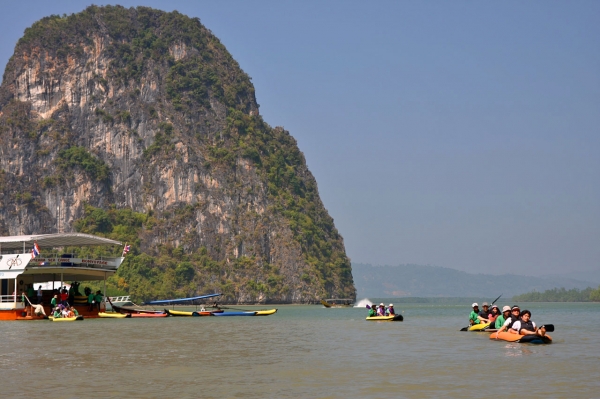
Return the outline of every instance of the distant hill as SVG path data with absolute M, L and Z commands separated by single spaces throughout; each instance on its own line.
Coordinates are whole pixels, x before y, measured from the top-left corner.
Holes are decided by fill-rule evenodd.
M 501 294 L 506 298 L 533 291 L 543 291 L 555 288 L 575 289 L 584 289 L 590 287 L 596 288 L 596 284 L 584 281 L 561 277 L 535 277 L 509 274 L 501 275 L 473 274 L 449 268 L 409 264 L 394 266 L 373 266 L 369 264 L 353 263 L 352 270 L 358 298 L 365 297 L 483 297 L 495 297 Z

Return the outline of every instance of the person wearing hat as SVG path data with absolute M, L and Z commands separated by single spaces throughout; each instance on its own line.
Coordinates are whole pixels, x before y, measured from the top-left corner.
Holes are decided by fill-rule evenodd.
M 469 319 L 470 325 L 477 325 L 481 323 L 487 323 L 488 321 L 487 319 L 481 316 L 480 317 L 479 307 L 477 303 L 473 303 L 472 306 L 473 310 L 471 312 L 469 316 Z
M 514 323 L 520 319 L 520 310 L 519 306 L 515 305 L 511 308 L 511 313 L 509 317 L 507 318 L 502 326 L 498 331 L 498 333 L 505 331 L 508 331 L 512 333 L 517 333 L 510 327 L 512 327 Z
M 385 316 L 385 307 L 383 303 L 380 303 L 380 304 L 377 310 L 377 315 L 380 316 Z
M 391 316 L 395 315 L 395 310 L 394 312 L 393 304 L 390 303 L 386 312 L 386 315 Z
M 495 323 L 495 327 L 496 329 L 500 329 L 503 325 L 507 318 L 509 318 L 511 313 L 511 308 L 508 306 L 504 306 L 502 309 L 502 314 L 501 314 L 496 318 Z
M 489 306 L 487 302 L 483 302 L 482 304 L 482 308 L 484 308 L 479 312 L 479 316 L 480 316 L 485 319 L 488 319 L 489 311 Z

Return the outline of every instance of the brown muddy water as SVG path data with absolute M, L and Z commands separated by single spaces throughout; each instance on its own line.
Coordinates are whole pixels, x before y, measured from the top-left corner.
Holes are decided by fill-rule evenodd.
M 555 324 L 554 343 L 548 346 L 490 341 L 486 333 L 460 332 L 468 317 L 470 303 L 451 305 L 408 304 L 395 307 L 404 314 L 405 322 L 367 322 L 365 308 L 326 309 L 321 306 L 280 306 L 277 314 L 264 317 L 170 317 L 162 319 L 92 319 L 69 323 L 42 321 L 0 323 L 0 369 L 2 398 L 28 397 L 97 398 L 475 398 L 485 397 L 570 398 L 600 398 L 600 304 L 520 304 L 532 311 L 534 322 Z

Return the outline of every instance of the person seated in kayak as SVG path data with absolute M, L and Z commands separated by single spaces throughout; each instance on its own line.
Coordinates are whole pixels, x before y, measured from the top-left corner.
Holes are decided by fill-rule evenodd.
M 477 325 L 483 323 L 487 323 L 488 321 L 487 319 L 479 315 L 479 307 L 477 303 L 473 303 L 472 306 L 473 310 L 471 312 L 469 316 L 469 319 L 470 325 Z
M 393 307 L 393 304 L 389 304 L 388 308 L 386 312 L 386 315 L 389 316 L 393 316 L 395 315 L 395 311 Z
M 380 304 L 377 310 L 377 316 L 385 316 L 385 307 L 383 303 L 380 303 Z
M 369 317 L 373 317 L 377 316 L 377 307 L 376 305 L 372 305 L 369 310 L 368 318 Z
M 70 311 L 75 317 L 78 316 L 79 316 L 79 314 L 77 310 L 74 306 L 72 306 L 70 307 Z
M 495 325 L 495 320 L 500 316 L 500 312 L 498 306 L 496 305 L 492 305 L 490 312 L 488 314 L 487 318 L 491 324 L 490 323 L 490 327 L 494 327 Z
M 514 305 L 511 309 L 511 313 L 509 317 L 507 317 L 504 323 L 500 328 L 498 331 L 498 333 L 505 331 L 511 332 L 512 333 L 516 333 L 512 328 L 513 324 L 520 319 L 520 308 L 516 305 Z
M 511 313 L 511 310 L 509 306 L 504 306 L 502 310 L 502 314 L 499 315 L 496 319 L 494 323 L 495 329 L 500 329 L 503 325 L 507 318 L 509 318 Z
M 61 316 L 61 311 L 59 307 L 57 306 L 54 310 L 53 317 L 56 318 L 60 318 Z
M 488 320 L 489 310 L 489 306 L 487 302 L 483 302 L 482 307 L 483 309 L 479 312 L 479 316 L 480 316 L 484 319 Z
M 514 323 L 511 328 L 513 330 L 518 334 L 523 335 L 529 335 L 534 334 L 544 336 L 546 331 L 544 326 L 538 328 L 535 323 L 531 319 L 531 312 L 528 310 L 523 310 L 521 313 L 521 318 Z

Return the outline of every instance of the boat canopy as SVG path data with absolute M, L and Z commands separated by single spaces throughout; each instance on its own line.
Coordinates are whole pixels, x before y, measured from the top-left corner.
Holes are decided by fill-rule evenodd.
M 27 235 L 0 237 L 0 250 L 20 249 L 24 246 L 31 248 L 35 241 L 40 248 L 49 248 L 69 246 L 95 246 L 122 245 L 121 242 L 102 237 L 95 236 L 81 233 L 57 233 L 53 234 L 47 234 Z
M 210 294 L 201 296 L 186 298 L 172 299 L 164 300 L 160 300 L 145 302 L 146 305 L 157 304 L 182 303 L 180 302 L 190 302 L 195 300 L 208 298 L 223 295 L 219 293 L 215 294 Z

